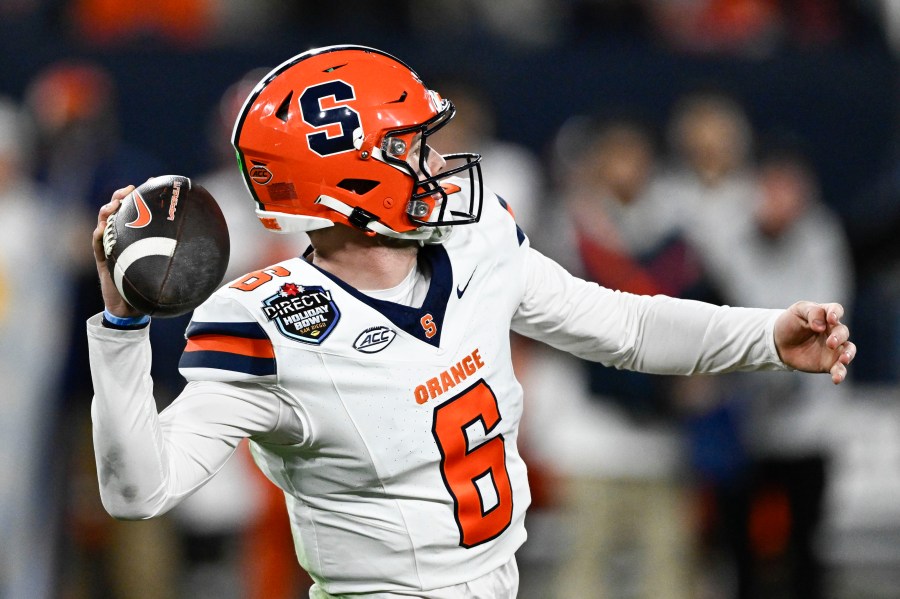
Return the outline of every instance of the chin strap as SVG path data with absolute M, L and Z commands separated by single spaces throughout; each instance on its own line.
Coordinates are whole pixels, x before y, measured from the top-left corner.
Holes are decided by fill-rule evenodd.
M 352 225 L 358 228 L 389 237 L 399 239 L 417 240 L 423 243 L 431 244 L 442 243 L 449 235 L 452 227 L 420 227 L 412 231 L 404 232 L 398 232 L 388 227 L 378 220 L 376 216 L 360 208 L 351 206 L 335 198 L 325 195 L 320 195 L 315 202 L 344 215 Z

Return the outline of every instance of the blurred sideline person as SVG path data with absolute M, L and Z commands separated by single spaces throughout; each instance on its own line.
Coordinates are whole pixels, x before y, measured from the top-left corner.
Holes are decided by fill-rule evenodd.
M 757 196 L 756 173 L 752 159 L 755 142 L 755 132 L 739 100 L 716 88 L 701 88 L 685 94 L 673 106 L 666 130 L 669 155 L 660 183 L 678 226 L 699 256 L 712 293 L 710 301 L 718 304 L 725 303 L 720 287 L 734 269 L 735 240 L 745 237 L 753 228 L 750 207 Z M 744 389 L 738 385 L 732 373 L 722 377 L 691 377 L 680 382 L 675 389 L 677 403 L 681 406 L 698 516 L 698 586 L 702 592 L 728 594 L 735 586 L 735 554 L 729 550 L 743 530 L 736 496 L 746 476 L 748 459 L 742 429 L 744 422 Z
M 109 70 L 92 60 L 66 59 L 53 62 L 36 72 L 25 91 L 24 106 L 35 135 L 33 160 L 27 165 L 35 178 L 57 201 L 54 207 L 74 229 L 89 229 L 102 198 L 129 182 L 146 180 L 148 173 L 165 172 L 158 160 L 121 138 L 117 84 Z M 173 553 L 174 541 L 168 522 L 158 521 L 141 526 L 125 527 L 104 517 L 102 508 L 85 482 L 97 478 L 91 457 L 90 424 L 84 410 L 92 394 L 89 380 L 84 374 L 88 366 L 88 344 L 82 335 L 73 335 L 69 343 L 59 343 L 66 350 L 61 389 L 56 410 L 56 446 L 60 451 L 59 485 L 69 491 L 63 495 L 65 516 L 60 564 L 61 587 L 78 597 L 96 594 L 118 597 L 166 597 L 161 589 L 170 587 L 173 579 L 168 556 Z M 68 257 L 71 276 L 65 307 L 59 315 L 69 318 L 69 331 L 80 327 L 100 298 L 94 266 L 85 254 L 71 250 Z M 178 363 L 167 369 L 172 351 L 154 351 L 153 363 L 158 400 L 164 405 L 173 398 L 171 375 Z M 153 335 L 159 349 L 176 341 L 181 335 L 173 321 L 160 321 Z M 124 564 L 131 574 L 127 577 L 116 576 L 118 569 L 109 564 Z
M 524 516 L 530 500 L 525 465 L 516 450 L 523 392 L 511 369 L 509 330 L 610 366 L 668 374 L 792 368 L 829 374 L 840 384 L 855 353 L 840 304 L 799 302 L 784 310 L 726 308 L 660 296 L 639 296 L 613 291 L 576 278 L 533 249 L 505 205 L 482 184 L 477 153 L 441 155 L 429 147 L 430 135 L 452 120 L 453 104 L 433 91 L 403 62 L 376 49 L 336 45 L 299 54 L 275 69 L 255 87 L 238 118 L 233 138 L 259 218 L 270 231 L 307 231 L 312 246 L 301 256 L 263 267 L 215 293 L 192 317 L 180 370 L 190 382 L 175 403 L 158 414 L 149 373 L 148 318 L 128 306 L 117 292 L 106 267 L 102 239 L 106 222 L 132 187 L 120 189 L 99 213 L 92 241 L 106 308 L 87 322 L 95 396 L 92 411 L 101 497 L 108 512 L 121 519 L 148 519 L 166 512 L 213 476 L 245 437 L 259 466 L 285 493 L 298 559 L 314 580 L 309 597 L 516 597 L 519 582 L 515 554 L 525 539 Z
M 726 277 L 733 268 L 729 253 L 736 237 L 744 235 L 752 226 L 750 213 L 746 208 L 752 201 L 756 193 L 752 156 L 754 141 L 754 132 L 741 104 L 735 99 L 720 91 L 704 89 L 684 95 L 674 106 L 668 127 L 668 140 L 671 156 L 662 183 L 685 233 L 696 247 L 703 253 L 707 269 L 715 280 Z
M 135 180 L 144 181 L 146 172 L 162 172 L 160 162 L 121 138 L 117 83 L 106 68 L 90 60 L 57 60 L 39 70 L 28 84 L 25 92 L 24 105 L 35 134 L 34 155 L 28 166 L 34 178 L 58 198 L 68 220 L 89 229 L 98 206 L 98 199 Z M 98 298 L 93 264 L 81 254 L 73 254 L 73 265 L 76 269 L 75 289 L 70 301 L 73 323 L 81 323 L 90 313 Z M 91 391 L 89 383 L 83 373 L 88 366 L 86 341 L 79 337 L 70 342 L 65 375 L 66 402 L 88 401 Z M 161 380 L 157 382 L 161 388 L 166 381 Z M 162 363 L 164 356 L 159 355 L 158 362 Z
M 544 435 L 542 450 L 564 477 L 568 491 L 562 507 L 567 521 L 566 545 L 572 550 L 562 557 L 555 587 L 561 597 L 613 597 L 622 595 L 663 598 L 693 597 L 693 530 L 688 490 L 686 455 L 672 389 L 677 379 L 606 368 L 594 362 L 579 363 L 584 404 L 573 403 L 563 412 L 555 393 L 545 396 L 529 385 L 550 362 L 540 361 L 526 377 L 526 391 L 534 402 L 551 403 L 544 408 L 556 412 L 554 434 Z M 661 294 L 692 299 L 708 299 L 699 258 L 678 229 L 674 207 L 658 186 L 656 146 L 652 130 L 634 117 L 615 116 L 580 121 L 576 133 L 564 125 L 557 142 L 573 150 L 562 194 L 564 209 L 559 211 L 564 227 L 553 227 L 548 253 L 574 273 L 609 288 L 645 295 Z
M 0 379 L 4 388 L 0 398 L 0 540 L 0 595 L 6 599 L 50 598 L 55 581 L 57 528 L 60 523 L 62 489 L 57 475 L 61 472 L 53 441 L 65 354 L 72 328 L 68 312 L 73 270 L 69 261 L 74 245 L 76 228 L 71 220 L 61 217 L 57 199 L 27 175 L 34 144 L 33 132 L 25 124 L 24 109 L 12 99 L 0 96 L 0 220 L 6 230 L 0 238 Z
M 743 542 L 735 546 L 739 578 L 739 597 L 779 596 L 823 598 L 823 569 L 816 540 L 823 514 L 832 452 L 836 449 L 837 424 L 841 419 L 841 389 L 792 373 L 766 373 L 758 377 L 741 378 L 741 386 L 747 389 L 744 436 L 749 458 L 747 481 L 739 502 L 746 536 L 736 535 Z M 727 303 L 774 308 L 796 294 L 813 298 L 836 298 L 849 310 L 853 300 L 853 277 L 849 245 L 838 218 L 821 202 L 815 171 L 795 144 L 781 144 L 767 151 L 758 167 L 756 198 L 746 208 L 755 225 L 742 237 L 736 239 L 730 257 L 734 265 L 727 278 L 718 282 Z M 819 265 L 814 272 L 806 267 L 811 263 Z

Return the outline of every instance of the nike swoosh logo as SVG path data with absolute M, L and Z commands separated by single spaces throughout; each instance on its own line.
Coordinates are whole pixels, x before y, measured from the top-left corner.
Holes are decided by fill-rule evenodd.
M 461 299 L 468 287 L 472 280 L 477 269 L 477 265 L 473 270 L 468 280 L 465 285 L 466 286 L 461 287 L 457 286 L 456 292 L 459 299 Z
M 140 193 L 135 189 L 132 194 L 137 212 L 137 215 L 134 220 L 126 224 L 125 226 L 131 228 L 142 228 L 151 223 L 152 215 L 150 210 Z

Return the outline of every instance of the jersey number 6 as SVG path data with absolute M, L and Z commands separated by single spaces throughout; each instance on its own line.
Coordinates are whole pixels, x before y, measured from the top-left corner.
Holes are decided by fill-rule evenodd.
M 496 397 L 485 381 L 481 380 L 463 393 L 436 408 L 434 414 L 433 434 L 441 453 L 441 471 L 446 486 L 454 500 L 455 514 L 461 537 L 460 546 L 472 547 L 495 538 L 510 525 L 512 514 L 512 491 L 505 460 L 505 439 L 499 434 L 474 447 L 470 447 L 468 430 L 481 428 L 475 425 L 480 422 L 487 438 L 501 420 Z

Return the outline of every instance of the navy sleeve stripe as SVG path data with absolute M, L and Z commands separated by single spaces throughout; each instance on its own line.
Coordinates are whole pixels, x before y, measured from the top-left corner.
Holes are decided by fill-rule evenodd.
M 518 243 L 521 246 L 524 242 L 526 238 L 526 236 L 523 230 L 517 224 L 516 227 Z
M 249 375 L 258 376 L 274 375 L 276 371 L 276 362 L 274 358 L 260 358 L 224 352 L 208 351 L 195 351 L 182 354 L 178 368 L 207 368 L 245 373 Z
M 524 231 L 523 231 L 516 222 L 516 229 L 518 244 L 521 246 L 524 242 L 526 238 Z M 498 201 L 503 208 L 512 214 L 512 212 L 507 202 L 503 198 L 498 195 L 497 197 Z
M 187 329 L 186 334 L 187 338 L 198 335 L 205 335 L 209 334 L 224 335 L 254 339 L 267 339 L 268 337 L 262 327 L 256 322 L 191 322 Z

